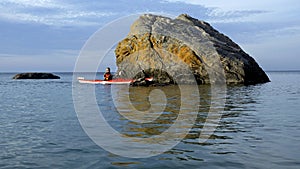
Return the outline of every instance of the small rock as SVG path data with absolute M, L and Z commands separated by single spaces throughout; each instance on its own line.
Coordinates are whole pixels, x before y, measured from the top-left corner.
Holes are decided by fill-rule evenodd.
M 36 73 L 23 73 L 17 74 L 12 78 L 15 79 L 60 79 L 60 77 L 51 73 L 38 73 L 34 72 Z

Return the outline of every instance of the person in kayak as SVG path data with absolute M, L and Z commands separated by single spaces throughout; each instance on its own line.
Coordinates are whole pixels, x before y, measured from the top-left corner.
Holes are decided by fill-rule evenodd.
M 110 68 L 108 67 L 107 66 L 106 71 L 104 75 L 104 81 L 107 81 L 112 80 L 112 74 L 110 72 Z

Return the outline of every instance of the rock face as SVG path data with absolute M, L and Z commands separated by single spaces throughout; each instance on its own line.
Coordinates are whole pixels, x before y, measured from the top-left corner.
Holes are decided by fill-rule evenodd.
M 136 83 L 140 82 L 144 84 L 142 77 L 154 77 L 153 83 L 157 84 L 190 83 L 195 80 L 198 84 L 208 84 L 222 82 L 229 84 L 253 84 L 269 82 L 270 81 L 266 74 L 259 66 L 253 58 L 246 53 L 235 43 L 225 35 L 220 33 L 207 23 L 193 18 L 185 14 L 183 14 L 174 19 L 150 14 L 143 15 L 132 24 L 131 29 L 126 38 L 119 42 L 115 51 L 117 64 L 118 68 L 117 73 L 117 77 L 124 78 L 133 78 L 137 80 Z
M 60 79 L 60 77 L 51 73 L 19 73 L 21 74 L 17 74 L 12 78 L 15 79 Z

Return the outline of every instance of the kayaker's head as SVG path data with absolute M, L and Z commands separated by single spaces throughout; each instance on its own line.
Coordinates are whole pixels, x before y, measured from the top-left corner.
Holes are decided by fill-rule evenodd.
M 106 73 L 110 73 L 110 68 L 108 66 L 106 69 Z

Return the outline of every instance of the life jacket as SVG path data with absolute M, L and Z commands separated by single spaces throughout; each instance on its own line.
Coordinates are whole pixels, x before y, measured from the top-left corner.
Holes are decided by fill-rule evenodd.
M 105 81 L 112 80 L 112 76 L 111 73 L 105 73 L 104 75 L 104 79 Z

